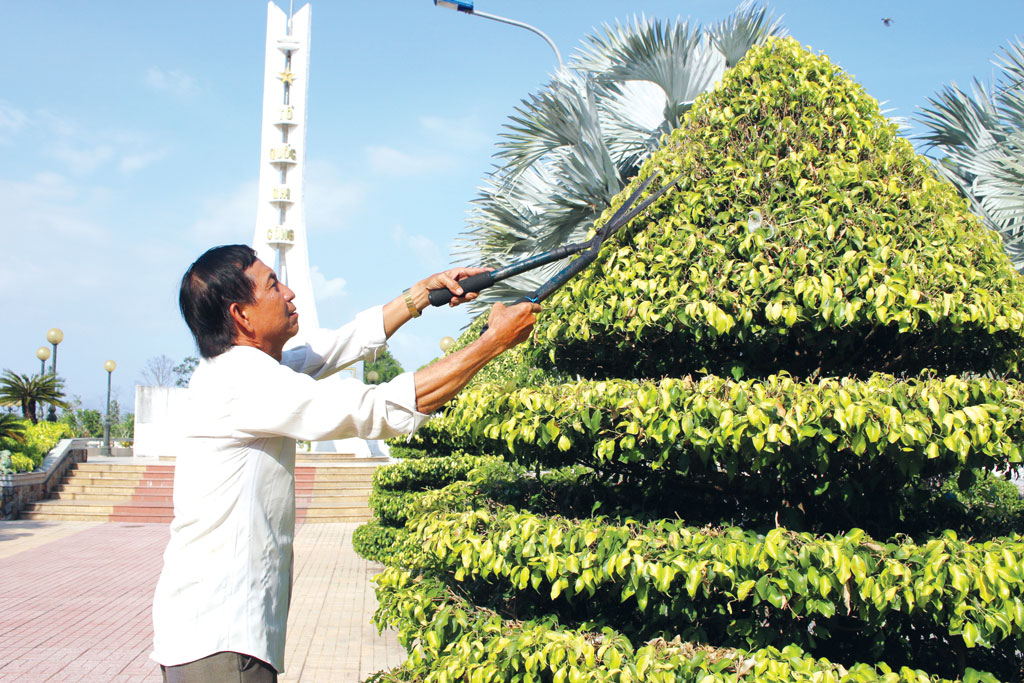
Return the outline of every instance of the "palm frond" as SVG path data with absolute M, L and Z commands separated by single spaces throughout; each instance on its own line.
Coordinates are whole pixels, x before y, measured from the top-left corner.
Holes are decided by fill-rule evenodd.
M 946 86 L 922 109 L 921 120 L 930 130 L 920 137 L 929 144 L 939 172 L 952 182 L 970 202 L 972 209 L 989 228 L 1000 234 L 1006 251 L 1017 269 L 1024 267 L 1024 45 L 1018 41 L 1005 48 L 998 65 L 1003 72 L 997 86 L 987 87 L 976 79 L 970 95 L 955 85 Z
M 559 70 L 541 90 L 524 99 L 509 118 L 496 153 L 499 165 L 484 179 L 469 215 L 466 231 L 457 238 L 455 252 L 465 262 L 500 267 L 518 259 L 582 238 L 667 134 L 677 127 L 695 99 L 718 82 L 731 59 L 738 60 L 751 46 L 771 35 L 783 34 L 778 20 L 748 1 L 739 7 L 736 16 L 721 23 L 715 36 L 686 21 L 665 22 L 640 18 L 625 26 L 617 24 L 587 38 L 566 69 Z M 537 287 L 561 266 L 555 264 L 498 284 L 469 305 L 476 311 L 497 298 L 514 298 Z
M 648 81 L 657 85 L 666 93 L 664 119 L 678 122 L 697 96 L 711 88 L 721 77 L 726 67 L 726 58 L 714 46 L 709 36 L 697 26 L 691 27 L 688 21 L 670 25 L 660 21 L 641 18 L 629 26 L 604 26 L 604 34 L 590 37 L 590 46 L 580 52 L 573 63 L 577 69 L 588 72 L 601 81 Z
M 789 34 L 781 24 L 781 17 L 777 18 L 764 7 L 756 3 L 748 1 L 743 3 L 733 14 L 715 26 L 711 32 L 712 40 L 719 51 L 724 55 L 727 69 L 735 66 L 751 47 L 758 44 L 768 37 L 783 37 Z

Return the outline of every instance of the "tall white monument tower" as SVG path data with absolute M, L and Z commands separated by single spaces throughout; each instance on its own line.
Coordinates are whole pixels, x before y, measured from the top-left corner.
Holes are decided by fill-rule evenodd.
M 288 346 L 302 342 L 303 332 L 319 328 L 310 270 L 303 208 L 310 34 L 310 5 L 306 4 L 290 17 L 271 0 L 268 5 L 258 206 L 253 246 L 260 260 L 274 267 L 281 281 L 295 292 L 301 332 Z

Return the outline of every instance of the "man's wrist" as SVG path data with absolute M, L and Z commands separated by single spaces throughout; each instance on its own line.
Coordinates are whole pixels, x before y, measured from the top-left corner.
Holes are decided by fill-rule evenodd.
M 412 288 L 405 289 L 402 295 L 411 317 L 415 318 L 420 316 L 422 310 L 416 301 L 412 292 Z

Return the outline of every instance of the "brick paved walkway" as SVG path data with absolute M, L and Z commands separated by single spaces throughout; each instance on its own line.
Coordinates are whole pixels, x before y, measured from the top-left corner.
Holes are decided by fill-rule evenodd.
M 0 521 L 0 681 L 160 681 L 159 669 L 149 658 L 152 637 L 151 602 L 168 534 L 165 524 Z M 302 524 L 296 536 L 296 570 L 283 681 L 360 681 L 373 672 L 398 665 L 405 657 L 393 634 L 379 635 L 369 621 L 376 604 L 369 578 L 381 567 L 365 562 L 353 552 L 350 541 L 356 523 Z

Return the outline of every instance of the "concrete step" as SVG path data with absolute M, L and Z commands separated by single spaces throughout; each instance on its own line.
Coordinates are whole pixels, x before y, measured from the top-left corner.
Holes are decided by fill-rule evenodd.
M 121 493 L 113 493 L 106 491 L 94 491 L 72 492 L 62 491 L 51 494 L 50 500 L 110 501 L 119 502 L 128 501 L 144 501 L 158 503 L 173 503 L 173 495 L 169 490 L 166 494 L 154 493 L 139 493 L 129 490 Z
M 352 465 L 373 465 L 385 464 L 391 462 L 390 458 L 386 456 L 355 457 L 354 455 L 339 456 L 331 454 L 320 454 L 300 453 L 296 455 L 296 464 L 315 464 L 320 465 L 331 464 L 335 464 L 347 466 Z
M 32 503 L 20 514 L 23 519 L 43 520 L 124 521 L 169 523 L 173 517 L 173 464 L 97 463 L 85 462 L 73 467 L 49 500 Z M 296 519 L 315 523 L 334 521 L 361 522 L 373 518 L 368 506 L 373 473 L 387 458 L 357 458 L 351 454 L 318 454 L 310 462 L 297 465 L 295 473 Z
M 368 502 L 369 492 L 356 492 L 348 494 L 322 494 L 313 496 L 305 495 L 296 492 L 296 507 L 314 507 L 326 504 L 357 504 L 365 506 Z
M 136 489 L 173 490 L 173 482 L 169 481 L 136 480 L 116 479 L 81 479 L 72 477 L 65 480 L 65 484 L 58 485 L 57 490 L 78 490 L 120 488 Z
M 125 463 L 95 463 L 83 462 L 74 466 L 73 471 L 82 472 L 117 472 L 150 473 L 154 475 L 168 475 L 173 476 L 174 466 L 170 465 L 152 465 Z
M 108 514 L 115 512 L 125 513 L 131 511 L 148 514 L 161 514 L 172 511 L 174 506 L 169 502 L 127 501 L 119 503 L 114 503 L 108 500 L 47 500 L 28 504 L 25 509 L 32 512 L 48 510 L 66 513 L 76 513 L 80 512 L 93 513 L 104 512 Z

